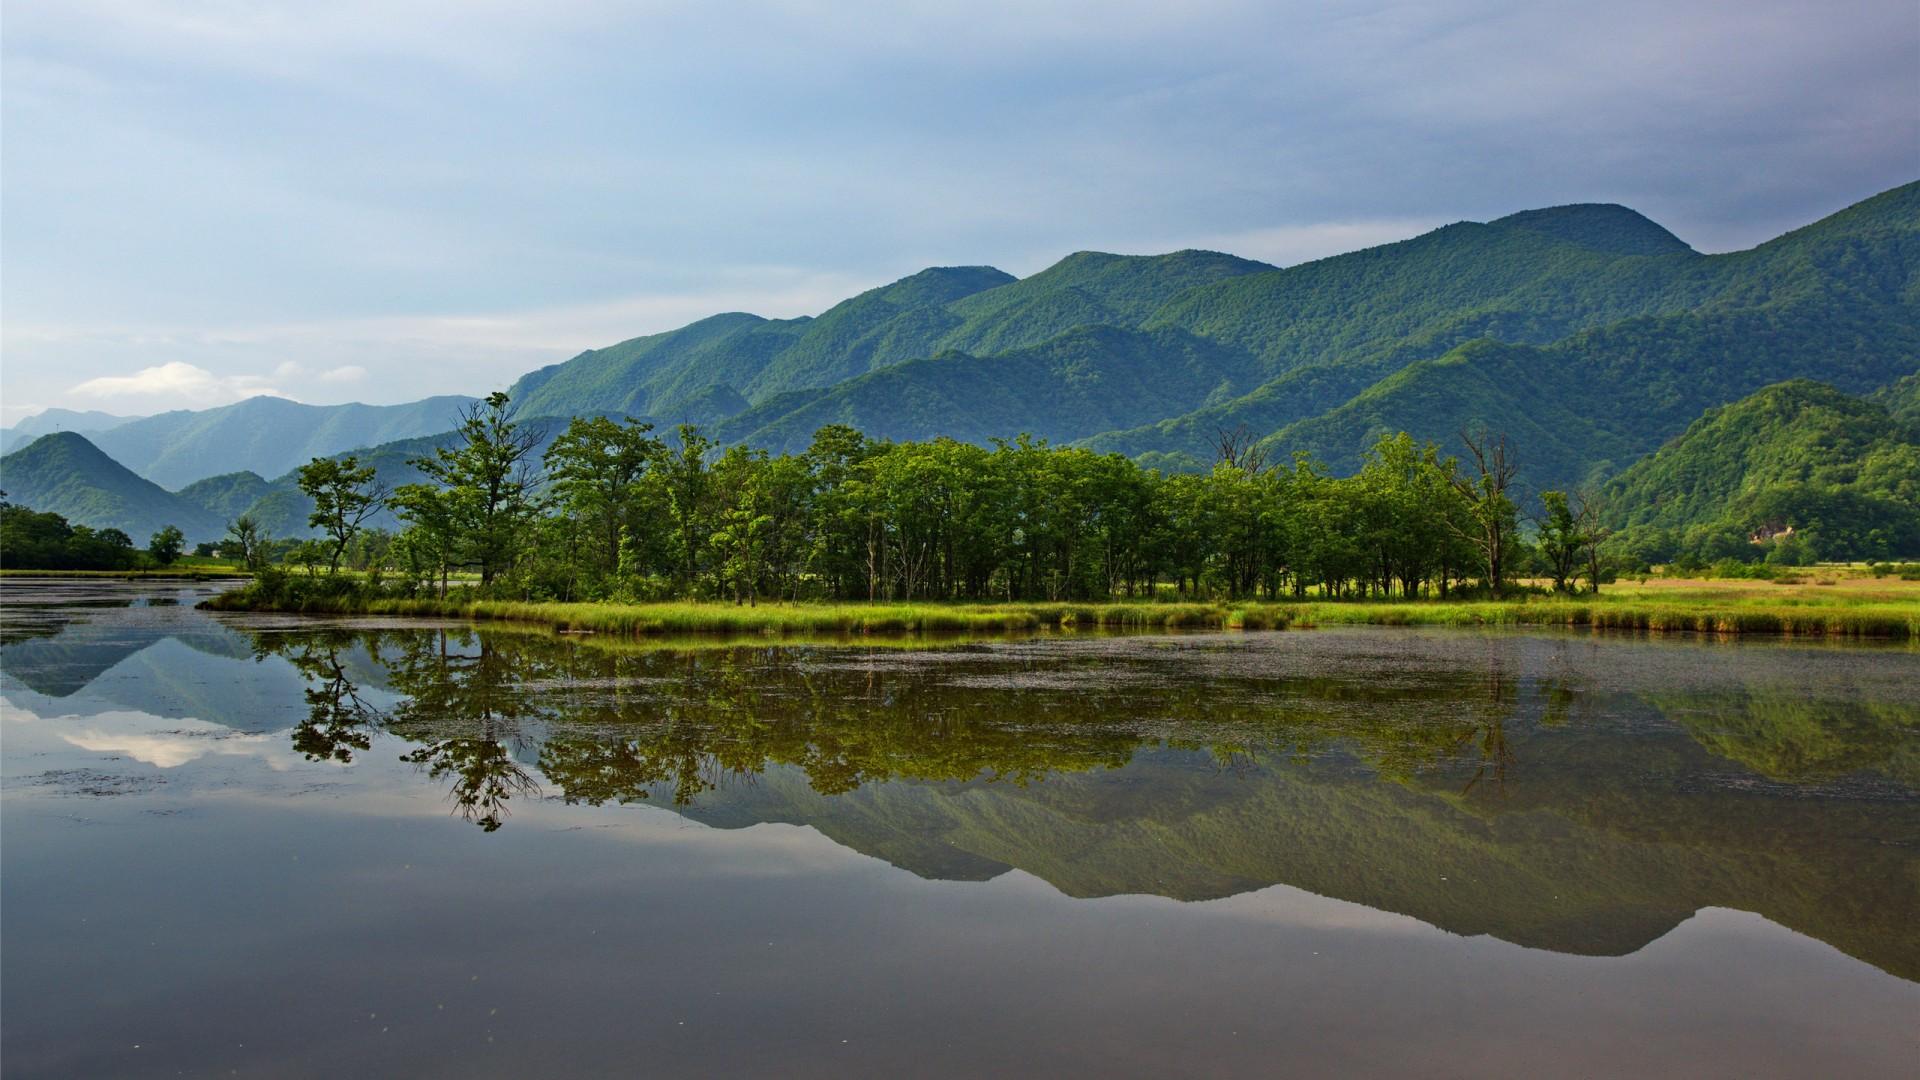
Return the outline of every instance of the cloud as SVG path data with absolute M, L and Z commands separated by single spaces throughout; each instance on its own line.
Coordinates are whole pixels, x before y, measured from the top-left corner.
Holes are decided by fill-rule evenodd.
M 74 386 L 67 392 L 76 398 L 105 401 L 139 399 L 141 404 L 148 407 L 175 406 L 193 408 L 205 408 L 259 395 L 286 396 L 269 384 L 265 377 L 252 375 L 217 375 L 207 369 L 180 361 L 144 368 L 131 375 L 94 377 Z
M 211 5 L 184 0 L 10 0 L 0 54 L 6 104 L 6 391 L 53 404 L 77 381 L 173 360 L 212 372 L 293 370 L 264 384 L 318 399 L 363 387 L 385 400 L 494 386 L 572 353 L 730 308 L 794 315 L 929 264 L 985 263 L 1029 273 L 1076 249 L 1147 251 L 1202 245 L 1288 264 L 1452 221 L 1577 201 L 1618 201 L 1650 215 L 1702 251 L 1746 246 L 1916 176 L 1920 30 L 1909 0 L 1579 4 L 1569 0 L 1354 3 L 1110 0 L 708 5 L 685 0 L 559 0 L 536 8 L 497 0 L 269 0 Z M 97 339 L 20 346 L 20 326 L 80 328 Z M 852 287 L 789 304 L 778 296 L 835 279 Z M 154 326 L 179 346 L 162 351 L 131 342 Z
M 0 330 L 9 364 L 53 372 L 129 366 L 161 349 L 178 359 L 125 376 L 106 375 L 50 392 L 55 404 L 80 407 L 114 398 L 137 399 L 147 411 L 172 407 L 202 408 L 265 392 L 313 403 L 337 403 L 376 381 L 380 400 L 398 401 L 445 393 L 482 393 L 505 386 L 529 370 L 564 360 L 582 350 L 672 328 L 723 311 L 746 311 L 772 318 L 817 314 L 846 297 L 920 268 L 904 266 L 873 277 L 758 266 L 714 273 L 710 280 L 687 287 L 587 303 L 480 313 L 430 314 L 212 326 L 31 324 L 8 321 Z M 264 355 L 282 357 L 265 375 L 216 376 L 215 371 L 257 364 Z

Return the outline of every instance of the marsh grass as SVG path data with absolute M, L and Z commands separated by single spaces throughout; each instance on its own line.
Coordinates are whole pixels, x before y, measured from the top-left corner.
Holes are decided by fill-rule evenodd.
M 244 589 L 223 594 L 206 605 L 217 610 L 276 610 L 316 614 L 450 618 L 540 626 L 554 631 L 629 636 L 657 635 L 812 636 L 999 634 L 1045 631 L 1220 629 L 1262 630 L 1339 625 L 1522 627 L 1545 626 L 1666 633 L 1747 634 L 1890 639 L 1920 642 L 1920 590 L 1847 582 L 1840 588 L 1811 583 L 1798 587 L 1724 588 L 1717 583 L 1691 588 L 1625 586 L 1596 597 L 1537 597 L 1496 601 L 1322 601 L 1258 603 L 812 603 L 747 606 L 711 602 L 613 603 L 520 602 L 507 600 L 370 598 L 354 593 L 264 604 Z
M 527 602 L 496 600 L 367 598 L 356 595 L 307 597 L 290 604 L 260 606 L 244 590 L 221 595 L 207 605 L 216 610 L 285 610 L 314 614 L 435 617 L 542 625 L 558 631 L 623 635 L 664 634 L 879 634 L 1003 633 L 1049 629 L 1139 629 L 1228 626 L 1229 609 L 1211 604 L 1123 603 L 1095 604 L 1037 603 L 975 604 L 769 604 L 745 607 L 722 603 L 680 602 L 638 604 Z

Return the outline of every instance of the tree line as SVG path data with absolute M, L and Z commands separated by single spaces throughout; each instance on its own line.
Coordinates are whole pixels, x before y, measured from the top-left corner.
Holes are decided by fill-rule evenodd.
M 134 539 L 121 529 L 109 527 L 98 529 L 70 522 L 64 516 L 11 503 L 0 490 L 0 562 L 5 568 L 24 570 L 87 570 L 110 571 L 168 568 L 184 553 L 185 537 L 180 529 L 169 524 L 151 536 L 146 549 L 137 548 Z
M 1560 589 L 1597 588 L 1604 575 L 1597 503 L 1576 493 L 1545 492 L 1536 513 L 1521 514 L 1513 450 L 1504 437 L 1463 432 L 1464 459 L 1400 434 L 1380 438 L 1353 476 L 1335 477 L 1305 457 L 1273 464 L 1241 432 L 1221 435 L 1216 463 L 1208 472 L 1164 474 L 1118 455 L 1054 446 L 1025 436 L 984 447 L 943 438 L 922 442 L 875 441 L 846 426 L 823 426 L 803 453 L 777 455 L 744 446 L 720 447 L 693 424 L 662 433 L 632 418 L 576 417 L 554 440 L 514 419 L 504 393 L 464 410 L 455 442 L 413 462 L 424 479 L 386 491 L 354 456 L 315 460 L 299 471 L 299 484 L 315 504 L 301 562 L 328 579 L 357 560 L 384 584 L 412 593 L 445 592 L 456 576 L 473 577 L 492 595 L 568 600 L 720 599 L 741 603 L 816 599 L 888 601 L 1091 600 L 1119 598 L 1449 597 L 1465 587 L 1498 592 L 1522 572 L 1545 574 Z M 231 545 L 249 553 L 267 549 L 245 519 L 234 524 Z M 391 537 L 366 530 L 364 523 L 384 505 L 404 526 Z

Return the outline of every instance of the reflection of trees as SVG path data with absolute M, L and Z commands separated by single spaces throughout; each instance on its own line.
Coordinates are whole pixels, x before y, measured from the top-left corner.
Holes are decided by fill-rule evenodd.
M 540 788 L 532 775 L 514 759 L 512 751 L 529 749 L 537 741 L 530 728 L 546 720 L 548 714 L 528 685 L 546 674 L 538 659 L 516 649 L 497 647 L 488 636 L 442 629 L 424 634 L 398 634 L 380 654 L 391 688 L 405 695 L 387 722 L 387 732 L 422 745 L 402 757 L 436 779 L 451 779 L 450 796 L 462 816 L 490 832 L 501 827 L 513 796 L 537 796 Z
M 284 656 L 309 683 L 304 695 L 310 713 L 293 729 L 292 746 L 310 760 L 333 760 L 344 764 L 352 761 L 354 752 L 369 749 L 372 730 L 384 717 L 360 697 L 357 685 L 351 680 L 340 658 L 341 651 L 353 645 L 353 635 L 334 633 L 310 636 L 285 651 Z
M 1357 679 L 1289 680 L 1279 695 L 1198 680 L 1155 685 L 1145 720 L 1138 689 L 1125 681 L 1090 676 L 1082 693 L 1033 692 L 1015 675 L 1003 685 L 955 680 L 968 661 L 948 655 L 927 665 L 878 653 L 865 665 L 847 654 L 751 646 L 674 651 L 589 645 L 541 635 L 433 631 L 262 637 L 265 647 L 285 654 L 308 679 L 311 717 L 295 731 L 295 745 L 310 756 L 349 761 L 375 727 L 418 745 L 403 758 L 452 786 L 451 796 L 466 818 L 497 829 L 512 798 L 537 794 L 536 777 L 519 763 L 536 753 L 539 772 L 566 801 L 596 805 L 654 800 L 685 804 L 729 780 L 746 780 L 777 766 L 794 767 L 819 794 L 838 794 L 883 781 L 1031 783 L 1052 774 L 1121 767 L 1146 743 L 1209 751 L 1228 769 L 1250 769 L 1276 751 L 1302 758 L 1337 748 L 1351 751 L 1381 775 L 1400 780 L 1454 761 L 1473 769 L 1464 791 L 1501 790 L 1513 761 L 1506 724 L 1519 708 L 1517 681 L 1497 669 L 1388 687 Z M 362 640 L 401 702 L 384 716 L 362 703 L 338 657 L 346 641 Z M 1092 660 L 1087 675 L 1108 675 L 1104 661 Z
M 539 787 L 533 777 L 512 758 L 503 744 L 491 738 L 452 738 L 429 743 L 404 755 L 401 759 L 421 767 L 434 779 L 452 778 L 450 795 L 463 817 L 490 832 L 500 828 L 508 812 L 507 803 L 514 795 L 538 795 Z
M 449 795 L 463 816 L 491 832 L 502 824 L 511 797 L 539 793 L 535 778 L 512 757 L 512 750 L 532 746 L 526 724 L 544 716 L 523 686 L 531 672 L 515 653 L 492 648 L 483 637 L 445 632 L 384 634 L 336 630 L 292 635 L 264 635 L 257 639 L 257 653 L 283 655 L 307 681 L 308 716 L 293 729 L 292 746 L 310 759 L 351 763 L 354 753 L 368 751 L 375 729 L 421 744 L 401 757 L 436 779 L 451 779 Z M 364 701 L 341 656 L 361 643 L 382 669 L 389 687 L 407 696 L 387 714 Z

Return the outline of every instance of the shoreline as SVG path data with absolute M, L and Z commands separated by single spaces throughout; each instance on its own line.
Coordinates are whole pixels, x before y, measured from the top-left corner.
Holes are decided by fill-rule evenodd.
M 897 635 L 962 632 L 1002 633 L 1037 630 L 1161 629 L 1271 630 L 1343 625 L 1488 627 L 1551 627 L 1613 631 L 1920 641 L 1920 604 L 1778 604 L 1769 606 L 1567 598 L 1485 601 L 1329 601 L 1226 603 L 1119 602 L 1099 603 L 814 603 L 741 606 L 723 602 L 602 603 L 588 602 L 527 602 L 471 599 L 311 598 L 297 604 L 259 604 L 236 590 L 201 603 L 211 611 L 318 615 L 410 617 L 522 624 L 563 632 L 639 637 L 666 634 L 756 634 L 773 638 L 802 634 Z

